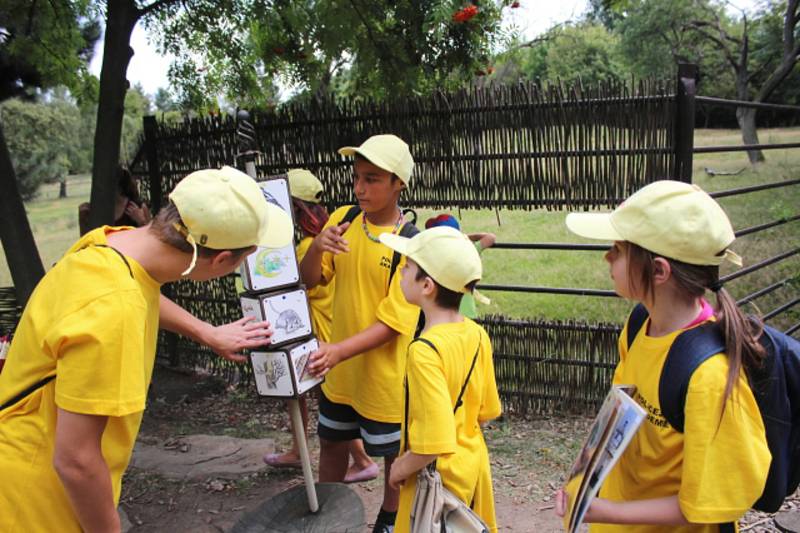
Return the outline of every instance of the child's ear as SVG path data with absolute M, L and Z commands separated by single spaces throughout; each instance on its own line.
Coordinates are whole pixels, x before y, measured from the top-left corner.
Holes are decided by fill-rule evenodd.
M 435 283 L 433 282 L 432 278 L 426 276 L 424 280 L 422 289 L 422 293 L 427 296 L 435 295 L 436 287 Z
M 655 286 L 667 282 L 671 276 L 671 267 L 669 263 L 665 258 L 659 257 L 654 257 L 653 280 Z

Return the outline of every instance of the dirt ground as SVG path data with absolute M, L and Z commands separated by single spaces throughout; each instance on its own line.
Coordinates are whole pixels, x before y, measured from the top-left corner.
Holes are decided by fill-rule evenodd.
M 157 467 L 140 468 L 132 466 L 124 477 L 120 506 L 130 523 L 132 532 L 168 531 L 172 533 L 229 531 L 243 516 L 277 494 L 304 481 L 300 470 L 275 469 L 251 462 L 250 468 L 234 474 L 207 473 L 200 469 L 189 476 L 177 477 Z M 189 451 L 189 441 L 199 435 L 228 436 L 252 444 L 252 439 L 265 439 L 263 453 L 285 448 L 290 442 L 287 411 L 282 401 L 261 398 L 248 390 L 229 390 L 217 379 L 157 368 L 138 442 L 139 448 Z M 561 532 L 560 522 L 554 514 L 551 496 L 560 483 L 587 431 L 590 420 L 586 417 L 558 417 L 527 420 L 516 417 L 507 417 L 491 424 L 485 432 L 492 460 L 498 524 L 501 532 Z M 351 486 L 362 499 L 366 521 L 371 524 L 380 506 L 383 478 Z M 756 533 L 776 530 L 769 515 L 750 512 L 743 522 L 745 529 Z M 318 442 L 312 431 L 308 431 L 312 462 L 318 457 Z M 312 401 L 310 428 L 316 428 L 316 412 Z M 797 498 L 787 503 L 787 509 L 799 508 Z

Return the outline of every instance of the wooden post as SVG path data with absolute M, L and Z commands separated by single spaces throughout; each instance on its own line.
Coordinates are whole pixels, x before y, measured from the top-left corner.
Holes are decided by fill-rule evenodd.
M 675 152 L 674 169 L 672 179 L 692 183 L 692 165 L 693 161 L 695 108 L 696 85 L 698 77 L 698 66 L 691 64 L 680 63 L 678 69 L 676 96 L 676 113 L 674 129 L 674 148 Z
M 145 143 L 145 154 L 147 159 L 150 200 L 150 206 L 151 212 L 155 215 L 161 208 L 163 193 L 162 180 L 158 158 L 157 145 L 157 125 L 155 116 L 145 116 L 143 119 L 143 128 Z
M 301 414 L 298 399 L 287 400 L 289 408 L 295 440 L 297 443 L 300 456 L 310 511 L 315 514 L 319 509 L 313 472 L 310 459 L 307 443 L 306 433 Z

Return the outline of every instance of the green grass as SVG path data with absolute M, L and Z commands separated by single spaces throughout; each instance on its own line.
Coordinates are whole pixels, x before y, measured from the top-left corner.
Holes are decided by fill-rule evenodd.
M 48 270 L 79 237 L 78 220 L 78 207 L 81 203 L 89 201 L 91 181 L 90 175 L 68 176 L 67 191 L 67 198 L 59 199 L 59 183 L 42 185 L 37 197 L 25 205 L 31 227 L 43 263 Z M 12 286 L 12 281 L 3 250 L 0 248 L 0 287 Z
M 483 283 L 613 289 L 601 252 L 529 251 L 491 249 L 483 253 L 485 275 Z M 766 150 L 767 162 L 751 168 L 744 152 L 697 155 L 694 161 L 694 181 L 709 192 L 765 183 L 800 178 L 800 150 Z M 89 176 L 79 176 L 70 178 L 68 188 L 69 198 L 58 200 L 58 184 L 46 185 L 38 198 L 26 206 L 43 262 L 48 267 L 59 258 L 78 236 L 77 205 L 89 198 Z M 478 307 L 482 313 L 499 313 L 516 317 L 546 317 L 552 319 L 585 319 L 591 321 L 620 322 L 630 305 L 620 299 L 499 292 L 485 293 L 493 301 L 490 305 Z M 462 210 L 460 218 L 464 232 L 489 231 L 496 233 L 499 242 L 592 242 L 578 238 L 566 231 L 563 212 L 520 211 Z M 721 203 L 738 229 L 797 214 L 800 203 L 800 185 L 720 199 Z M 797 221 L 739 239 L 733 248 L 745 258 L 745 266 L 800 245 L 800 229 Z M 800 271 L 800 257 L 795 257 L 731 282 L 729 288 L 736 298 L 740 298 L 763 286 L 789 276 L 797 278 Z M 738 130 L 697 130 L 695 140 L 697 146 L 742 144 Z M 762 311 L 767 312 L 797 295 L 799 282 L 756 301 Z M 800 128 L 760 130 L 761 143 L 800 142 Z M 796 309 L 774 322 L 784 327 L 800 320 L 800 309 Z M 704 172 L 704 167 L 726 171 L 744 170 L 739 175 L 710 177 Z M 0 286 L 12 285 L 4 260 L 0 260 Z M 430 210 L 418 210 L 419 223 L 436 213 Z M 722 273 L 732 272 L 731 267 L 725 266 Z

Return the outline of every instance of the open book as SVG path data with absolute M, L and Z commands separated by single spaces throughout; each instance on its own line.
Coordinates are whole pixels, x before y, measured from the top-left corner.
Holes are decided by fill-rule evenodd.
M 563 519 L 565 531 L 569 533 L 575 532 L 581 524 L 591 502 L 596 495 L 602 483 L 627 446 L 631 439 L 646 416 L 646 412 L 633 398 L 636 388 L 631 385 L 619 385 L 612 387 L 591 427 L 589 434 L 567 477 L 565 488 L 568 495 L 568 505 Z

